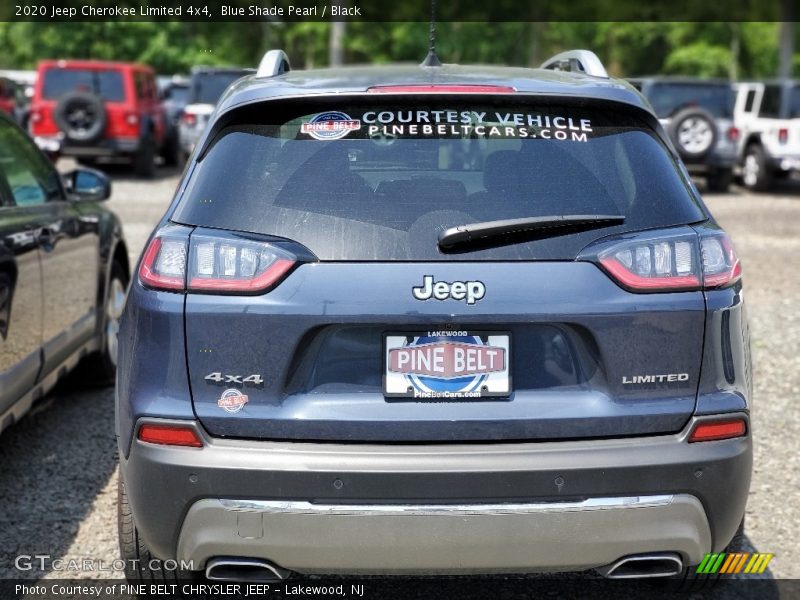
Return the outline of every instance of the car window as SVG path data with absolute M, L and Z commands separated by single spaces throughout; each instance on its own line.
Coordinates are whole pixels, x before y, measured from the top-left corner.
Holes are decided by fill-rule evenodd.
M 28 206 L 42 204 L 48 201 L 61 198 L 61 190 L 58 180 L 58 173 L 39 152 L 20 130 L 0 120 L 0 173 L 3 177 L 17 206 Z
M 197 73 L 192 76 L 191 86 L 192 90 L 191 99 L 191 103 L 216 104 L 222 94 L 229 85 L 238 79 L 247 74 L 245 71 L 237 72 L 226 72 Z
M 100 69 L 90 69 L 55 68 L 45 70 L 42 95 L 46 99 L 57 99 L 66 93 L 74 91 L 81 91 L 94 93 L 108 101 L 120 102 L 125 100 L 125 93 L 122 73 L 116 70 Z
M 746 96 L 745 101 L 744 112 L 752 112 L 755 98 L 756 92 L 755 90 L 749 90 Z
M 182 85 L 174 85 L 169 88 L 169 94 L 168 101 L 176 105 L 182 106 L 188 103 L 189 95 L 189 87 Z
M 705 84 L 666 82 L 656 82 L 648 89 L 647 97 L 659 118 L 669 118 L 682 109 L 692 107 L 699 107 L 705 109 L 717 118 L 731 118 L 733 112 L 734 94 L 732 88 L 725 84 Z
M 134 78 L 137 98 L 144 101 L 149 101 L 154 99 L 155 87 L 155 82 L 150 74 L 142 71 L 136 71 Z
M 789 98 L 789 118 L 800 118 L 800 85 L 795 85 L 790 89 Z
M 683 224 L 704 219 L 665 147 L 642 122 L 626 113 L 575 108 L 513 104 L 453 103 L 349 107 L 283 116 L 279 108 L 260 109 L 261 121 L 232 126 L 222 131 L 195 170 L 173 219 L 182 223 L 267 234 L 293 239 L 305 245 L 323 260 L 448 260 L 437 250 L 437 234 L 448 227 L 489 220 L 573 214 L 625 215 L 625 225 L 471 253 L 470 259 L 521 260 L 535 258 L 573 259 L 585 244 L 610 233 Z M 263 115 L 275 116 L 279 123 L 265 123 Z
M 780 111 L 780 88 L 776 85 L 767 85 L 764 89 L 759 115 L 760 117 L 771 118 L 778 118 Z

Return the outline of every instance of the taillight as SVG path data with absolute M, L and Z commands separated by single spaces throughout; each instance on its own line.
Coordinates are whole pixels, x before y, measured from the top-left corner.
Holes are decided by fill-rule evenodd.
M 268 243 L 245 239 L 226 238 L 222 239 L 203 234 L 191 236 L 188 284 L 188 291 L 229 292 L 253 293 L 265 291 L 281 280 L 296 263 L 295 257 L 286 251 Z
M 649 237 L 637 237 L 608 245 L 596 255 L 596 260 L 611 277 L 624 288 L 634 292 L 683 291 L 725 287 L 738 281 L 741 276 L 741 266 L 728 236 L 720 231 L 701 233 L 699 239 L 696 235 L 688 234 L 673 236 L 668 234 Z
M 187 244 L 187 232 L 176 234 L 174 229 L 168 227 L 153 238 L 144 253 L 139 270 L 139 279 L 144 286 L 159 290 L 204 293 L 254 294 L 265 292 L 279 283 L 299 261 L 294 254 L 272 243 L 229 233 L 193 233 Z
M 193 126 L 197 123 L 197 119 L 196 115 L 189 113 L 183 113 L 181 116 L 181 120 L 185 125 L 189 126 Z
M 202 440 L 191 426 L 177 425 L 143 424 L 140 428 L 137 436 L 140 441 L 156 444 L 199 448 L 203 446 Z
M 697 442 L 714 441 L 728 439 L 744 436 L 747 430 L 745 421 L 740 418 L 736 419 L 725 419 L 717 421 L 708 421 L 697 424 L 694 428 L 688 440 L 691 443 Z
M 779 143 L 783 144 L 787 143 L 788 139 L 788 136 L 789 132 L 787 128 L 780 128 L 778 131 L 778 137 Z
M 139 278 L 142 284 L 151 288 L 172 291 L 185 291 L 186 263 L 186 250 L 187 242 L 186 238 L 180 235 L 172 235 L 166 233 L 152 239 L 145 251 L 139 269 Z
M 703 276 L 705 289 L 725 287 L 741 279 L 742 268 L 731 241 L 726 234 L 719 233 L 711 235 L 702 236 L 700 240 L 703 268 Z
M 737 127 L 732 126 L 727 130 L 727 135 L 728 139 L 732 142 L 736 142 L 739 140 L 741 133 Z

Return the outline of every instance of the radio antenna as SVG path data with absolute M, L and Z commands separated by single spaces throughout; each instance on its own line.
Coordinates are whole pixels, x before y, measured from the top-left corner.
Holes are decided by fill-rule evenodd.
M 441 67 L 442 64 L 437 55 L 435 47 L 436 41 L 436 22 L 435 18 L 436 4 L 436 0 L 431 0 L 431 13 L 429 35 L 429 47 L 427 55 L 421 64 L 424 67 Z

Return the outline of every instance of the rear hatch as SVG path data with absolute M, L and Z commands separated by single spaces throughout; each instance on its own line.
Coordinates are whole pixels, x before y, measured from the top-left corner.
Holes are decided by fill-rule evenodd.
M 408 442 L 412 441 L 537 440 L 642 435 L 680 430 L 694 410 L 703 344 L 705 306 L 702 291 L 659 291 L 652 281 L 683 280 L 699 261 L 695 231 L 686 225 L 706 219 L 660 139 L 637 113 L 499 96 L 408 98 L 392 97 L 262 106 L 244 110 L 215 130 L 171 219 L 192 228 L 187 270 L 204 292 L 186 294 L 186 339 L 189 374 L 195 413 L 212 435 L 266 439 Z M 230 284 L 252 271 L 253 248 L 260 248 L 262 259 L 281 266 L 261 294 Z

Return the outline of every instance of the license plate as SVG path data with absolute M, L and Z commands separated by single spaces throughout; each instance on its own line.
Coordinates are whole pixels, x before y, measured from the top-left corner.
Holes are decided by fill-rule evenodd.
M 384 396 L 435 400 L 462 399 L 474 399 L 509 396 L 511 389 L 510 362 L 510 337 L 507 333 L 459 331 L 435 331 L 431 332 L 405 334 L 401 333 L 385 335 L 384 352 Z

